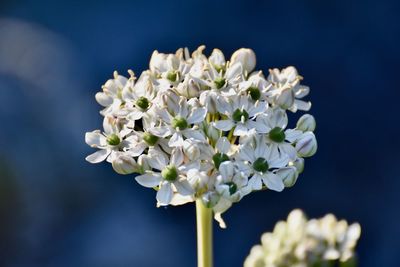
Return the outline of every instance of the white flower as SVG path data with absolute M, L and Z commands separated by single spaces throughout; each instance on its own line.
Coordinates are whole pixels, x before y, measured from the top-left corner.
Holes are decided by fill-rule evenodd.
M 179 71 L 183 69 L 185 63 L 182 58 L 182 50 L 178 50 L 175 54 L 169 54 L 159 53 L 156 49 L 153 53 L 150 60 L 150 71 L 155 74 L 160 76 L 166 74 L 165 78 L 166 78 L 174 82 L 178 79 Z
M 103 122 L 104 132 L 103 134 L 98 130 L 86 133 L 85 138 L 86 143 L 90 146 L 94 148 L 98 148 L 98 151 L 86 157 L 86 160 L 91 163 L 99 163 L 107 159 L 107 161 L 112 162 L 115 157 L 117 156 L 117 152 L 122 151 L 130 146 L 130 140 L 125 137 L 132 131 L 128 129 L 124 129 L 120 131 L 118 126 L 113 118 L 109 117 L 105 117 Z
M 289 158 L 283 158 L 273 152 L 263 140 L 262 138 L 258 137 L 254 142 L 253 146 L 250 144 L 245 144 L 240 148 L 238 156 L 238 163 L 240 171 L 243 171 L 246 175 L 250 176 L 249 185 L 253 190 L 258 190 L 262 189 L 262 182 L 269 189 L 280 192 L 284 189 L 283 177 L 279 176 L 273 169 L 278 169 L 286 166 L 289 162 Z M 286 174 L 282 174 L 282 176 L 286 176 Z
M 149 132 L 156 136 L 165 138 L 171 136 L 168 144 L 172 147 L 179 147 L 183 146 L 184 137 L 189 138 L 193 138 L 201 141 L 205 141 L 205 138 L 199 130 L 192 128 L 193 124 L 198 124 L 203 121 L 206 115 L 206 109 L 202 107 L 196 107 L 187 102 L 186 98 L 182 97 L 176 98 L 174 93 L 172 93 L 167 96 L 165 101 L 168 109 L 157 109 L 156 113 L 162 119 L 162 125 L 148 129 Z
M 220 164 L 219 169 L 219 174 L 216 179 L 215 190 L 219 194 L 219 199 L 213 208 L 215 214 L 215 218 L 220 224 L 222 228 L 225 228 L 225 224 L 221 218 L 221 214 L 231 207 L 232 203 L 240 201 L 241 198 L 251 192 L 251 189 L 247 186 L 248 180 L 244 173 L 240 171 L 236 168 L 232 162 L 227 161 Z
M 201 81 L 202 83 L 210 88 L 217 90 L 221 90 L 228 89 L 228 90 L 234 86 L 239 84 L 244 78 L 242 74 L 242 65 L 238 63 L 239 64 L 232 64 L 224 71 L 215 68 L 214 64 L 209 65 L 209 67 L 205 74 L 206 79 Z
M 285 131 L 288 121 L 287 115 L 285 111 L 279 108 L 270 108 L 266 114 L 257 118 L 258 127 L 259 131 L 265 132 L 267 142 L 271 144 L 270 148 L 276 153 L 280 154 L 282 158 L 288 156 L 290 160 L 294 161 L 297 157 L 297 152 L 293 145 L 303 133 L 299 130 L 287 129 Z
M 302 77 L 298 75 L 297 70 L 291 66 L 286 68 L 281 71 L 278 69 L 271 69 L 268 79 L 271 83 L 269 90 L 269 95 L 277 105 L 285 109 L 289 109 L 294 112 L 298 110 L 303 110 L 308 111 L 311 107 L 311 103 L 298 100 L 309 94 L 309 87 L 300 84 Z
M 164 151 L 168 153 L 171 153 L 172 149 L 168 144 L 168 140 L 159 137 L 148 132 L 133 131 L 131 136 L 130 139 L 130 146 L 126 149 L 128 150 L 130 155 L 134 157 L 140 156 L 146 150 L 144 149 L 152 148 L 156 150 L 160 151 L 160 153 L 164 153 L 161 151 Z
M 258 129 L 259 125 L 255 120 L 257 115 L 261 114 L 267 110 L 267 103 L 262 101 L 258 101 L 255 103 L 251 102 L 247 96 L 234 96 L 229 98 L 223 97 L 218 98 L 218 106 L 217 111 L 228 118 L 215 122 L 214 126 L 218 129 L 224 131 L 229 131 L 234 127 L 233 136 L 239 136 L 248 135 L 251 129 Z
M 158 205 L 162 206 L 170 204 L 174 193 L 176 192 L 184 196 L 191 195 L 193 194 L 193 190 L 188 181 L 185 173 L 187 166 L 183 165 L 183 157 L 182 153 L 178 148 L 172 152 L 170 160 L 163 155 L 158 153 L 155 151 L 149 152 L 149 157 L 147 161 L 151 168 L 156 171 L 148 170 L 143 174 L 135 177 L 136 181 L 143 186 L 151 188 L 158 187 L 157 197 Z
M 127 118 L 134 121 L 141 119 L 148 111 L 152 108 L 154 100 L 157 95 L 149 73 L 143 73 L 140 77 L 138 81 L 133 86 L 133 82 L 126 84 L 129 86 L 125 86 L 122 92 L 122 97 L 125 102 L 124 113 L 128 113 Z
M 102 87 L 102 92 L 98 92 L 95 96 L 97 102 L 105 108 L 100 112 L 103 116 L 115 114 L 119 109 L 119 108 L 123 102 L 122 97 L 122 91 L 128 81 L 126 77 L 119 75 L 117 71 L 114 71 L 113 75 L 114 77 L 113 79 L 109 79 Z M 131 76 L 131 79 L 135 80 L 133 71 L 128 71 Z
M 241 64 L 236 64 L 232 65 L 225 71 L 221 70 L 217 70 L 213 64 L 210 64 L 205 74 L 205 79 L 196 79 L 197 82 L 202 85 L 209 89 L 201 93 L 199 99 L 201 104 L 204 105 L 209 113 L 216 113 L 217 109 L 218 102 L 217 100 L 219 96 L 232 96 L 237 94 L 235 89 L 239 83 L 243 81 L 242 68 Z
M 220 195 L 222 197 L 228 199 L 232 202 L 236 202 L 240 200 L 244 196 L 250 192 L 246 186 L 248 181 L 244 173 L 237 170 L 237 169 L 232 162 L 227 161 L 222 163 L 219 167 L 219 171 L 220 175 L 217 176 L 216 181 L 216 190 Z
M 265 78 L 261 71 L 254 73 L 250 75 L 248 79 L 244 81 L 239 84 L 239 91 L 242 93 L 248 94 L 251 98 L 251 99 L 255 101 L 260 100 L 268 100 L 267 95 L 267 90 L 270 85 L 268 81 Z

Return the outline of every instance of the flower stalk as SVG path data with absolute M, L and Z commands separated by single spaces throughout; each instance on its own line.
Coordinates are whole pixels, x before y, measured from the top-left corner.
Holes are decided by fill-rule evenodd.
M 200 198 L 196 202 L 196 208 L 197 230 L 197 247 L 198 263 L 198 267 L 213 267 L 213 236 L 212 217 L 213 219 L 212 213 L 212 209 L 206 207 L 202 202 Z

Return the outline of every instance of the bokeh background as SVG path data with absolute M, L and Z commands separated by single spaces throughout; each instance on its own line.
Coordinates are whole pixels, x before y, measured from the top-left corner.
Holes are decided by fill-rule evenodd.
M 185 45 L 192 50 L 204 43 L 209 54 L 214 46 L 222 49 L 228 56 L 239 47 L 252 47 L 258 56 L 258 68 L 265 70 L 272 67 L 296 66 L 311 89 L 312 112 L 317 120 L 318 153 L 306 162 L 306 168 L 295 186 L 281 193 L 261 192 L 248 196 L 225 214 L 228 230 L 215 229 L 215 266 L 241 266 L 252 245 L 258 243 L 261 233 L 271 230 L 276 221 L 285 218 L 291 209 L 301 208 L 312 218 L 332 211 L 340 218 L 361 222 L 363 231 L 358 248 L 361 267 L 398 266 L 400 249 L 399 178 L 399 82 L 400 2 L 395 0 L 325 1 L 254 1 L 73 1 L 1 0 L 0 8 L 0 266 L 14 267 L 53 266 L 142 266 L 186 267 L 196 265 L 195 214 L 193 205 L 156 209 L 155 193 L 136 184 L 132 176 L 117 175 L 108 164 L 91 165 L 83 159 L 92 151 L 84 142 L 84 132 L 101 127 L 100 106 L 95 103 L 94 95 L 115 69 L 124 74 L 129 67 L 139 73 L 146 68 L 152 51 L 171 52 Z

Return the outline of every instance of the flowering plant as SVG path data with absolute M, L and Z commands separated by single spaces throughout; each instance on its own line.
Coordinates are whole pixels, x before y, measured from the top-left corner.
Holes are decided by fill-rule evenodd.
M 178 205 L 196 201 L 197 205 L 198 225 L 202 231 L 198 231 L 199 246 L 210 243 L 211 215 L 217 220 L 222 228 L 226 226 L 220 215 L 251 192 L 266 189 L 278 191 L 294 185 L 304 166 L 304 158 L 312 156 L 317 151 L 317 143 L 314 135 L 315 123 L 313 116 L 306 114 L 301 117 L 294 128 L 289 128 L 287 112 L 308 111 L 312 103 L 300 100 L 309 93 L 309 87 L 301 84 L 302 78 L 293 66 L 282 69 L 271 69 L 267 77 L 260 71 L 255 71 L 256 59 L 253 50 L 243 48 L 235 51 L 228 62 L 220 50 L 214 49 L 208 59 L 203 53 L 205 46 L 201 46 L 190 55 L 187 49 L 178 49 L 175 54 L 165 54 L 154 51 L 150 60 L 150 69 L 142 72 L 138 79 L 130 69 L 128 79 L 114 71 L 114 78 L 107 81 L 96 96 L 97 102 L 105 108 L 100 113 L 104 116 L 103 131 L 98 130 L 86 133 L 86 143 L 99 150 L 85 158 L 91 163 L 110 162 L 117 173 L 124 174 L 137 173 L 136 180 L 140 185 L 156 190 L 157 206 Z M 207 262 L 211 260 L 210 244 L 204 246 L 203 252 Z
M 349 226 L 346 220 L 341 220 L 339 222 L 333 214 L 327 214 L 323 218 L 308 220 L 305 215 L 301 210 L 294 210 L 289 215 L 286 221 L 281 221 L 276 224 L 272 233 L 264 233 L 261 238 L 261 245 L 257 245 L 252 248 L 250 254 L 245 261 L 244 267 L 289 267 L 328 266 L 355 267 L 356 263 L 354 250 L 361 233 L 361 227 L 357 222 Z

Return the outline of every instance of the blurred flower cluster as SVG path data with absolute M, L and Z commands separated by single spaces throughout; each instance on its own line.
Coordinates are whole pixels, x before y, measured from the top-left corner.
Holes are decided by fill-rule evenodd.
M 340 267 L 352 267 L 356 266 L 356 262 L 354 250 L 361 233 L 360 225 L 357 223 L 350 225 L 344 220 L 338 221 L 334 215 L 329 214 L 320 219 L 316 219 L 308 220 L 301 210 L 294 210 L 289 215 L 286 222 L 282 221 L 277 223 L 272 233 L 264 233 L 261 238 L 261 245 L 257 245 L 252 248 L 250 254 L 245 261 L 244 267 Z
M 100 112 L 104 117 L 103 129 L 86 133 L 86 144 L 99 150 L 85 158 L 92 163 L 98 163 L 105 160 L 111 163 L 115 171 L 121 174 L 137 173 L 136 180 L 141 186 L 156 189 L 157 206 L 185 204 L 200 198 L 207 207 L 213 209 L 216 219 L 225 227 L 220 215 L 234 203 L 253 191 L 265 189 L 281 191 L 286 187 L 293 186 L 304 167 L 304 158 L 312 156 L 317 151 L 317 143 L 314 135 L 315 123 L 313 116 L 304 114 L 293 128 L 289 128 L 287 112 L 308 111 L 312 103 L 300 100 L 309 93 L 309 87 L 301 84 L 302 78 L 293 66 L 282 69 L 271 69 L 267 77 L 260 71 L 255 71 L 256 59 L 253 50 L 243 48 L 235 51 L 228 62 L 220 50 L 214 49 L 208 58 L 203 53 L 205 46 L 201 46 L 190 55 L 188 49 L 178 49 L 175 54 L 165 54 L 155 51 L 151 57 L 149 70 L 143 71 L 138 79 L 130 69 L 128 78 L 114 72 L 114 78 L 107 81 L 96 96 L 97 102 L 105 108 Z

